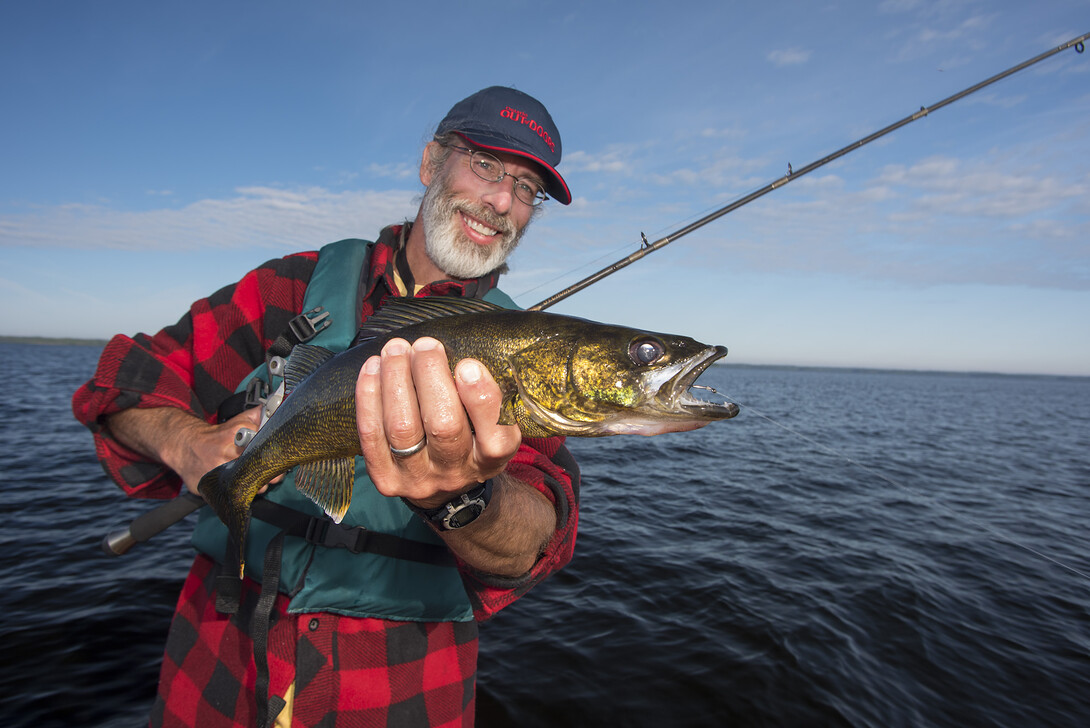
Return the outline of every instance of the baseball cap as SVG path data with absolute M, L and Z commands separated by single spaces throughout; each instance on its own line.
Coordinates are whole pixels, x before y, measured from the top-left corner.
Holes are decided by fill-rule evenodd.
M 477 92 L 455 104 L 437 127 L 436 136 L 454 132 L 482 149 L 506 152 L 526 158 L 538 164 L 546 173 L 545 188 L 550 197 L 565 205 L 570 204 L 572 198 L 566 183 L 555 168 L 561 160 L 561 141 L 559 133 L 549 113 L 541 103 L 527 94 L 509 87 L 493 86 Z

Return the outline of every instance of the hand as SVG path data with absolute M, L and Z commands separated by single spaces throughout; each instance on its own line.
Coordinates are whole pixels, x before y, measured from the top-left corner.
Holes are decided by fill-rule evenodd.
M 253 407 L 220 424 L 210 425 L 196 418 L 190 418 L 177 428 L 171 439 L 172 445 L 162 452 L 163 461 L 179 475 L 190 492 L 197 494 L 199 481 L 208 471 L 239 456 L 244 449 L 235 444 L 236 433 L 241 427 L 256 430 L 260 423 L 261 407 Z
M 475 359 L 460 360 L 452 377 L 445 349 L 438 340 L 425 336 L 411 346 L 404 339 L 389 340 L 379 356 L 371 357 L 362 367 L 356 384 L 356 414 L 362 453 L 367 462 L 368 474 L 380 493 L 388 497 L 401 496 L 424 508 L 438 507 L 456 495 L 502 472 L 521 444 L 521 433 L 516 425 L 497 425 L 502 398 L 501 390 L 485 367 Z M 420 452 L 404 457 L 395 456 L 389 448 L 408 449 L 426 437 L 426 446 Z
M 252 408 L 221 424 L 212 425 L 186 411 L 171 407 L 131 408 L 110 415 L 106 422 L 111 434 L 127 447 L 174 470 L 182 479 L 188 490 L 196 494 L 199 481 L 204 474 L 215 467 L 238 457 L 243 450 L 234 444 L 235 433 L 242 427 L 257 429 L 260 422 L 260 408 Z M 281 475 L 273 483 L 283 480 Z

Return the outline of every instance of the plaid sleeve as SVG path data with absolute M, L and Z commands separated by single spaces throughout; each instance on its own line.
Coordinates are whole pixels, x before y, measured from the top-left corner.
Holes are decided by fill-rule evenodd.
M 182 486 L 176 473 L 126 447 L 110 436 L 103 423 L 107 416 L 129 408 L 176 407 L 213 423 L 218 407 L 244 377 L 264 361 L 265 350 L 287 326 L 288 321 L 302 310 L 303 296 L 317 259 L 315 251 L 272 260 L 245 275 L 240 281 L 194 303 L 178 322 L 153 335 L 116 336 L 106 345 L 93 378 L 76 391 L 72 401 L 75 417 L 93 432 L 97 454 L 106 472 L 132 497 L 172 498 Z
M 573 556 L 577 532 L 580 477 L 578 465 L 564 444 L 564 437 L 547 438 L 524 438 L 519 450 L 508 464 L 506 470 L 509 475 L 538 489 L 553 503 L 557 516 L 557 527 L 543 553 L 529 572 L 519 577 L 507 578 L 481 573 L 462 564 L 463 580 L 472 603 L 476 619 L 482 621 L 490 618 L 500 610 L 518 599 L 551 574 L 565 566 Z

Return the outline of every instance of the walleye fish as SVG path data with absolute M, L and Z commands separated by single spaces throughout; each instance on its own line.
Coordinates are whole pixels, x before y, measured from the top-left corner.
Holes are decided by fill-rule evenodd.
M 689 390 L 701 373 L 728 352 L 723 346 L 707 346 L 687 337 L 642 331 L 555 314 L 504 309 L 476 299 L 434 297 L 391 301 L 362 326 L 358 345 L 336 355 L 325 349 L 301 344 L 293 349 L 285 375 L 285 399 L 237 458 L 205 474 L 198 489 L 243 549 L 252 503 L 259 489 L 277 476 L 298 465 L 295 486 L 339 523 L 350 506 L 356 456 L 361 454 L 355 416 L 355 383 L 363 363 L 393 337 L 414 341 L 427 335 L 442 341 L 452 367 L 463 358 L 478 359 L 489 369 L 503 394 L 499 423 L 517 424 L 525 437 L 543 437 L 557 435 L 589 437 L 622 434 L 648 435 L 693 429 L 711 421 L 735 417 L 740 409 L 733 403 L 698 398 Z

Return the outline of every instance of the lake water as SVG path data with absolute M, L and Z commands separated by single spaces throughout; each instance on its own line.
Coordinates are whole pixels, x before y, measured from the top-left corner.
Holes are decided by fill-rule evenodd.
M 701 379 L 745 405 L 739 418 L 685 434 L 568 441 L 583 469 L 581 530 L 572 565 L 481 628 L 478 726 L 1090 726 L 1090 378 L 716 366 Z M 106 478 L 93 455 L 90 435 L 70 417 L 70 393 L 92 373 L 99 351 L 95 347 L 0 344 L 0 358 L 8 377 L 0 410 L 0 546 L 0 717 L 6 726 L 139 726 L 146 722 L 170 615 L 192 555 L 187 542 L 191 519 L 114 560 L 99 551 L 102 535 L 146 510 L 149 503 L 129 500 Z

